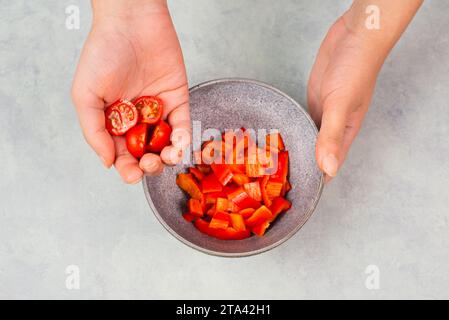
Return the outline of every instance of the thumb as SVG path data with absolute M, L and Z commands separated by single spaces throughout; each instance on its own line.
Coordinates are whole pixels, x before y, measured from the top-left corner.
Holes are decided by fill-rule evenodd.
M 100 158 L 106 168 L 111 167 L 115 159 L 115 149 L 113 140 L 109 133 L 106 131 L 105 126 L 104 103 L 102 99 L 96 96 L 88 90 L 84 90 L 82 86 L 76 85 L 80 82 L 75 82 L 72 91 L 72 99 L 75 105 L 78 115 L 81 127 L 85 138 L 88 143 L 94 150 Z
M 348 107 L 336 104 L 331 105 L 324 105 L 320 131 L 317 139 L 316 150 L 316 158 L 319 168 L 326 174 L 331 177 L 335 177 L 340 167 L 340 165 L 343 159 L 342 150 L 348 115 Z

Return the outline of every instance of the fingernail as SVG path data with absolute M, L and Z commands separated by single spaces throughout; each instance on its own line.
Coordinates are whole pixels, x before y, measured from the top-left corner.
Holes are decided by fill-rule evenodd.
M 337 175 L 338 167 L 338 161 L 334 154 L 327 154 L 329 155 L 325 156 L 322 163 L 323 169 L 327 175 L 331 176 L 329 177 L 334 177 Z
M 100 156 L 101 162 L 102 160 L 103 166 L 107 169 L 111 168 L 109 167 L 111 166 L 108 166 L 104 157 L 102 156 Z

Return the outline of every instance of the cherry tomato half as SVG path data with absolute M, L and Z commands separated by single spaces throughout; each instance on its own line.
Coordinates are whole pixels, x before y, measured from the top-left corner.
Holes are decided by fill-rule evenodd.
M 115 135 L 117 136 L 125 134 L 129 129 L 136 125 L 138 118 L 138 112 L 134 104 L 128 101 L 123 100 L 119 100 L 114 103 L 108 107 L 105 111 L 105 124 L 106 128 L 111 135 Z
M 157 153 L 162 151 L 162 149 L 170 144 L 170 137 L 172 130 L 171 128 L 165 121 L 161 120 L 154 129 L 153 132 L 146 149 L 149 152 Z
M 139 122 L 150 124 L 154 124 L 158 122 L 161 118 L 163 111 L 163 104 L 162 100 L 156 97 L 152 96 L 142 96 L 133 101 L 139 114 Z
M 137 159 L 141 158 L 145 152 L 145 148 L 147 140 L 148 125 L 143 123 L 144 124 L 139 124 L 130 129 L 126 134 L 126 143 L 128 151 Z

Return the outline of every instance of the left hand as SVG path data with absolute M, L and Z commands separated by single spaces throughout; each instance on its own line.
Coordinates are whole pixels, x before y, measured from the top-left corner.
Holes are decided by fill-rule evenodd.
M 314 121 L 320 129 L 316 146 L 316 159 L 319 167 L 326 175 L 326 182 L 336 175 L 346 157 L 351 145 L 360 129 L 371 100 L 375 86 L 376 80 L 382 61 L 372 53 L 366 52 L 364 47 L 366 39 L 356 33 L 350 31 L 345 23 L 344 18 L 340 18 L 331 28 L 321 46 L 311 73 L 308 85 L 308 101 L 309 111 Z

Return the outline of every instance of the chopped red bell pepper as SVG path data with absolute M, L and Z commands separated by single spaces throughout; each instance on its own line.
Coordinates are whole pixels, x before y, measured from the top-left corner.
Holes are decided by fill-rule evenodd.
M 240 209 L 251 208 L 257 209 L 261 206 L 260 202 L 257 201 L 250 197 L 243 188 L 240 187 L 233 192 L 229 194 L 228 195 L 228 199 L 237 205 Z
M 230 222 L 230 219 L 229 214 L 221 212 L 216 212 L 209 224 L 209 227 L 213 229 L 224 229 L 228 227 Z
M 251 231 L 258 236 L 263 236 L 270 225 L 270 222 L 266 221 L 262 223 L 255 226 L 251 228 Z
M 269 180 L 266 185 L 266 194 L 267 196 L 270 200 L 280 196 L 282 191 L 283 187 L 284 184 L 280 182 L 277 182 Z
M 251 227 L 255 226 L 267 221 L 270 221 L 272 214 L 270 210 L 265 206 L 262 206 L 254 212 L 245 222 L 246 226 Z
M 243 215 L 241 215 L 237 213 L 231 213 L 230 216 L 232 227 L 237 231 L 247 230 L 246 229 L 246 228 L 244 220 L 242 216 Z
M 255 211 L 255 209 L 253 208 L 248 208 L 241 210 L 238 212 L 243 218 L 244 219 L 246 219 L 250 217 Z
M 190 199 L 189 199 L 187 203 L 189 211 L 189 213 L 195 216 L 202 217 L 203 215 L 203 209 L 202 204 L 199 200 L 192 198 Z
M 236 184 L 241 186 L 250 182 L 250 180 L 248 176 L 244 174 L 236 173 L 234 173 L 232 178 L 233 180 Z
M 204 174 L 197 168 L 193 167 L 191 167 L 190 166 L 189 171 L 198 181 L 200 181 L 204 178 Z
M 184 213 L 183 216 L 186 221 L 190 222 L 194 221 L 197 217 L 196 217 L 193 215 L 189 213 Z
M 201 184 L 202 192 L 206 194 L 206 193 L 210 193 L 221 192 L 223 188 L 222 184 L 220 183 L 215 175 L 216 174 L 211 173 L 203 178 L 201 181 Z
M 269 176 L 265 176 L 261 178 L 260 177 L 259 183 L 260 181 L 260 185 L 262 197 L 264 204 L 269 207 L 270 206 L 272 202 L 270 198 L 268 196 L 266 190 L 266 186 L 270 177 Z
M 273 217 L 272 215 L 271 221 L 272 221 L 282 212 L 288 211 L 291 207 L 292 206 L 290 201 L 281 197 L 278 197 L 274 199 L 270 207 L 269 208 L 272 213 Z
M 278 154 L 277 167 L 277 169 L 274 174 L 271 175 L 270 178 L 271 181 L 279 182 L 283 184 L 287 180 L 288 170 L 288 151 L 283 151 Z
M 228 199 L 219 197 L 219 198 L 216 199 L 215 210 L 218 212 L 226 212 L 228 209 Z
M 245 190 L 251 198 L 252 198 L 257 201 L 262 201 L 262 197 L 259 180 L 254 182 L 246 183 L 243 185 Z
M 205 200 L 206 204 L 215 204 L 217 199 L 217 198 L 221 197 L 222 198 L 227 198 L 227 194 L 222 191 L 218 192 L 214 192 L 205 194 Z
M 225 164 L 220 164 L 212 163 L 211 166 L 212 170 L 220 183 L 224 186 L 228 184 L 228 182 L 232 179 L 233 175 L 233 174 L 229 167 Z
M 249 230 L 244 230 L 238 231 L 231 227 L 229 227 L 225 229 L 216 229 L 216 230 L 212 232 L 212 236 L 222 240 L 242 240 L 248 238 L 251 234 Z
M 196 166 L 199 171 L 205 175 L 209 174 L 211 171 L 211 169 L 209 165 L 205 164 L 199 164 Z
M 246 170 L 246 167 L 244 163 L 238 164 L 239 163 L 235 163 L 231 164 L 228 164 L 229 167 L 232 173 L 233 172 L 235 175 L 236 173 L 241 174 L 245 174 Z
M 266 146 L 270 147 L 272 146 L 271 143 L 273 143 L 273 147 L 276 147 L 279 151 L 283 151 L 285 148 L 285 146 L 281 135 L 279 134 L 281 133 L 271 133 L 266 136 Z
M 179 187 L 191 196 L 191 197 L 195 199 L 201 200 L 203 199 L 203 195 L 197 182 L 196 182 L 191 174 L 180 173 L 177 177 L 176 182 Z
M 265 148 L 258 148 L 255 142 L 251 138 L 250 132 L 246 131 L 243 139 L 237 135 L 227 142 L 228 135 L 224 135 L 226 141 L 214 140 L 205 142 L 197 157 L 200 161 L 205 158 L 211 160 L 216 160 L 211 165 L 203 163 L 189 169 L 189 174 L 179 174 L 177 178 L 177 184 L 192 197 L 187 204 L 190 212 L 182 214 L 185 220 L 193 222 L 198 230 L 210 236 L 224 240 L 236 240 L 248 238 L 252 233 L 258 236 L 263 236 L 269 227 L 279 214 L 290 209 L 292 203 L 283 197 L 291 188 L 288 178 L 288 154 L 280 134 L 276 133 L 266 136 L 266 143 Z M 269 144 L 275 142 L 273 146 Z

